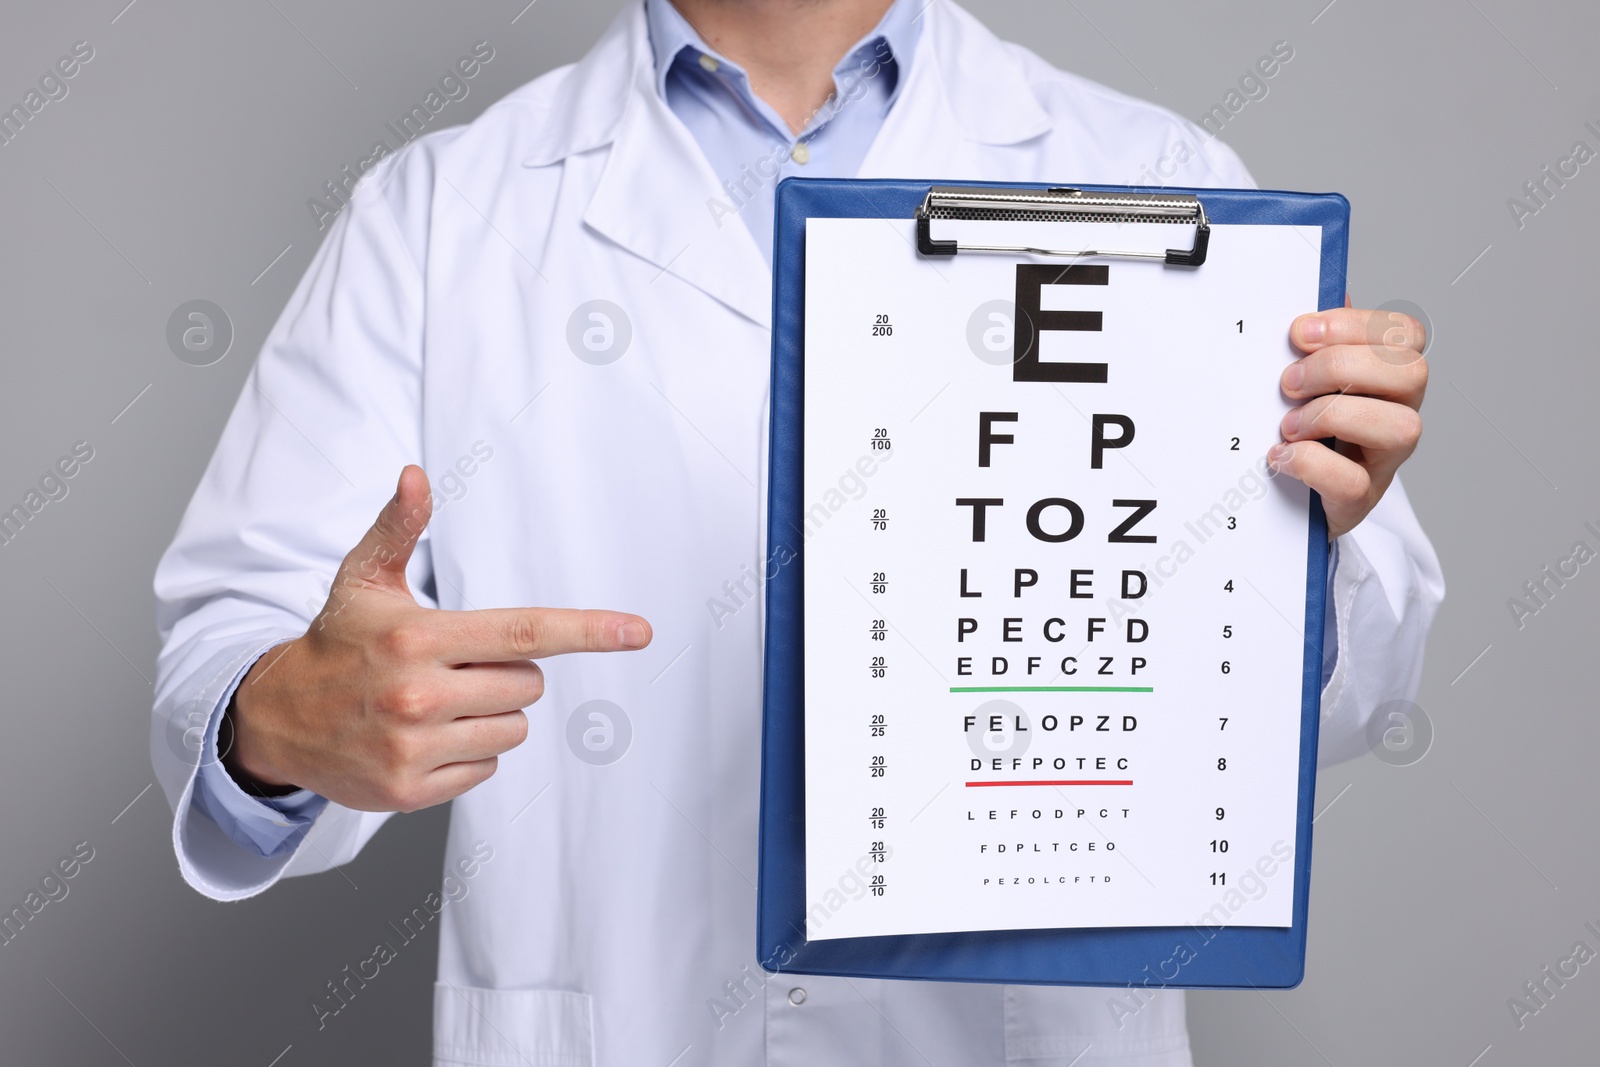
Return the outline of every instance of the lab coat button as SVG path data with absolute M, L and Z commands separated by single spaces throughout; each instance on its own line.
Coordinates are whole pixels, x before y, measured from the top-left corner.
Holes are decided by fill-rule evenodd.
M 719 69 L 720 65 L 719 61 L 710 55 L 700 54 L 698 61 L 699 65 L 708 72 L 714 73 Z
M 807 995 L 804 988 L 797 987 L 790 990 L 788 994 L 788 1000 L 790 1004 L 797 1007 L 805 1003 Z
M 791 157 L 797 164 L 804 165 L 809 161 L 810 157 L 809 146 L 804 142 L 800 142 L 795 144 L 791 151 Z

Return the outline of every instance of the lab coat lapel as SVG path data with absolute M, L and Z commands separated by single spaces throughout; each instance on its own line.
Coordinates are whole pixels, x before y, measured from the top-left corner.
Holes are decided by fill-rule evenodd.
M 1021 175 L 991 174 L 996 159 L 984 147 L 1018 144 L 1048 134 L 1054 123 L 1034 97 L 1020 64 L 1008 47 L 962 8 L 948 0 L 927 0 L 923 27 L 906 82 L 860 170 L 860 177 L 947 180 L 1025 177 Z
M 702 291 L 763 328 L 770 325 L 770 272 L 743 221 L 728 213 L 726 197 L 699 146 L 657 93 L 642 3 L 623 13 L 574 72 L 569 86 L 548 117 L 545 135 L 525 163 L 543 166 L 567 155 L 611 145 L 604 169 L 582 218 L 587 226 L 610 241 Z M 860 169 L 859 176 L 943 179 L 1015 177 L 991 172 L 995 160 L 983 147 L 1017 144 L 1049 133 L 1053 122 L 1034 97 L 1019 63 L 1008 47 L 951 0 L 930 0 L 923 17 L 926 21 L 905 85 Z
M 654 85 L 654 67 L 641 10 L 629 27 L 632 84 L 604 170 L 583 217 L 587 226 L 634 254 L 703 291 L 764 328 L 770 321 L 770 277 L 767 265 L 743 221 L 728 211 L 727 199 L 702 151 L 688 131 L 661 99 Z

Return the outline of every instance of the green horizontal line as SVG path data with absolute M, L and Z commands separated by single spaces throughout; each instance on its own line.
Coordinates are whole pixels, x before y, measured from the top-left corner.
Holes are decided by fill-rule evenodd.
M 1024 692 L 1102 692 L 1147 693 L 1153 692 L 1153 687 L 1122 686 L 975 686 L 971 687 L 951 687 L 949 691 L 953 693 Z

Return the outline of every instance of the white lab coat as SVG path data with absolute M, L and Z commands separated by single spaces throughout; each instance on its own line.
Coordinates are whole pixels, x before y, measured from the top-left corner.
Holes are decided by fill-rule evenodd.
M 762 976 L 754 961 L 761 653 L 758 604 L 716 620 L 707 603 L 762 568 L 763 437 L 769 360 L 770 275 L 745 226 L 708 206 L 725 195 L 692 138 L 656 95 L 642 9 L 635 4 L 580 63 L 545 75 L 496 104 L 469 126 L 429 135 L 378 166 L 337 221 L 266 344 L 156 579 L 162 640 L 152 753 L 175 813 L 174 843 L 184 879 L 207 896 L 228 901 L 351 860 L 387 817 L 330 806 L 291 858 L 266 860 L 240 849 L 191 804 L 195 769 L 175 737 L 208 717 L 241 671 L 267 646 L 303 633 L 340 561 L 390 495 L 402 464 L 421 462 L 444 500 L 412 563 L 413 588 L 438 607 L 600 606 L 642 613 L 654 623 L 654 645 L 639 653 L 548 661 L 548 693 L 530 712 L 530 736 L 489 781 L 454 802 L 445 864 L 451 869 L 481 841 L 493 849 L 462 900 L 444 907 L 434 1012 L 436 1065 L 667 1065 L 1188 1065 L 1182 994 L 1167 992 L 1118 1025 L 1106 991 Z M 933 4 L 899 99 L 862 167 L 862 176 L 1123 183 L 1160 169 L 1170 185 L 1249 185 L 1235 155 L 1168 113 L 1057 71 L 942 0 Z M 1443 591 L 1435 558 L 1397 485 L 1361 528 L 1343 539 L 1335 587 L 1340 661 L 1324 698 L 1324 753 L 1354 755 L 1374 704 L 1415 690 L 1426 628 Z M 622 707 L 633 733 L 626 755 L 607 766 L 579 760 L 566 739 L 570 712 L 596 698 Z M 622 307 L 632 330 L 625 354 L 605 365 L 576 358 L 567 338 L 575 308 L 597 298 Z M 372 915 L 371 941 L 392 938 L 387 916 Z

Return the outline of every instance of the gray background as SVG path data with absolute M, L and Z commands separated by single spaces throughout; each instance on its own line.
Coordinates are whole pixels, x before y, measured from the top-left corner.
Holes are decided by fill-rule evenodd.
M 0 756 L 0 911 L 14 906 L 76 841 L 89 840 L 97 855 L 0 956 L 0 1059 L 49 1064 L 426 1064 L 434 928 L 319 1034 L 308 1001 L 437 882 L 446 811 L 396 818 L 344 872 L 288 881 L 263 898 L 228 906 L 207 902 L 181 884 L 171 850 L 169 814 L 146 754 L 155 641 L 149 580 L 261 342 L 321 238 L 305 201 L 369 146 L 478 39 L 497 55 L 439 124 L 466 121 L 517 84 L 580 55 L 620 5 L 614 0 L 466 0 L 462 3 L 142 0 L 25 5 L 12 0 L 0 18 L 0 104 L 10 106 L 78 39 L 97 54 L 0 156 L 0 503 L 9 508 L 74 441 L 88 439 L 96 456 L 0 556 L 4 738 Z M 1506 200 L 1600 125 L 1599 13 L 1592 4 L 1457 0 L 1239 0 L 1210 4 L 990 1 L 979 12 L 1002 36 L 1026 42 L 1056 64 L 1197 118 L 1279 39 L 1297 54 L 1224 131 L 1265 187 L 1341 190 L 1355 205 L 1350 285 L 1359 306 L 1403 297 L 1426 309 L 1437 330 L 1426 440 L 1406 472 L 1413 501 L 1443 560 L 1451 591 L 1430 643 L 1420 704 L 1437 732 L 1430 754 L 1401 768 L 1369 756 L 1321 775 L 1308 979 L 1298 991 L 1193 994 L 1191 1021 L 1199 1064 L 1541 1064 L 1593 1062 L 1600 1029 L 1600 967 L 1587 967 L 1519 1032 L 1506 1001 L 1582 938 L 1599 950 L 1600 870 L 1590 816 L 1600 729 L 1593 714 L 1594 627 L 1600 581 L 1587 567 L 1519 631 L 1505 601 L 1572 546 L 1600 516 L 1600 480 L 1587 439 L 1594 388 L 1594 260 L 1600 162 L 1591 163 L 1519 230 Z M 209 368 L 180 363 L 164 342 L 168 314 L 196 297 L 222 305 L 237 332 L 229 355 Z

